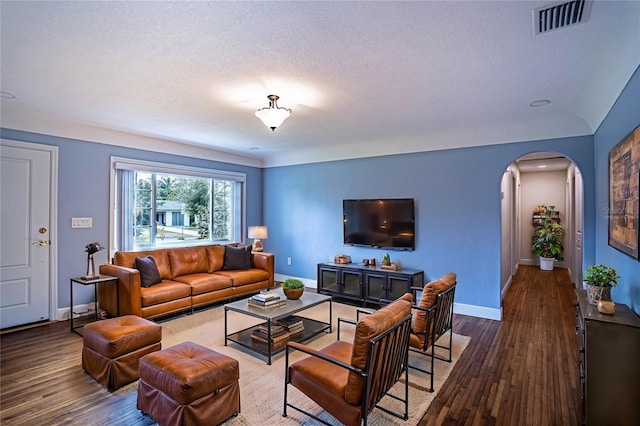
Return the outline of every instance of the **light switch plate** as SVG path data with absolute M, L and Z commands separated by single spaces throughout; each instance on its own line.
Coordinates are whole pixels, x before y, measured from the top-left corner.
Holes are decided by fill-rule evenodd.
M 76 217 L 72 218 L 71 223 L 72 228 L 92 228 L 92 217 Z

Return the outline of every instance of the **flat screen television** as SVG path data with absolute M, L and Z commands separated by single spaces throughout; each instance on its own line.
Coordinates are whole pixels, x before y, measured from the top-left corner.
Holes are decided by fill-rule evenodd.
M 343 232 L 345 245 L 371 247 L 395 250 L 415 250 L 415 232 L 414 199 L 344 199 L 343 204 Z

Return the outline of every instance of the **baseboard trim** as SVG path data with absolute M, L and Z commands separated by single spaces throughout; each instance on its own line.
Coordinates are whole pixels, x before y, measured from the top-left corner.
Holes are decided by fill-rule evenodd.
M 466 304 L 458 303 L 454 303 L 454 307 L 453 309 L 455 314 L 467 315 L 492 320 L 501 321 L 502 317 L 502 308 L 498 309 Z
M 539 266 L 539 259 L 520 259 L 519 263 L 517 264 L 532 266 Z M 554 268 L 567 269 L 567 264 L 565 260 L 560 261 L 556 260 L 554 263 Z
M 506 293 L 510 286 L 511 285 L 513 276 L 509 276 L 501 292 L 501 301 L 503 300 L 506 294 Z
M 274 274 L 274 280 L 279 282 L 283 282 L 288 278 L 294 278 L 299 280 L 302 281 L 306 288 L 309 287 L 307 288 L 317 289 L 317 280 L 308 279 L 299 277 L 291 276 L 280 274 Z
M 76 312 L 76 316 L 73 318 L 78 318 L 91 315 L 94 315 L 95 305 L 94 301 L 89 303 L 81 304 L 74 304 L 74 311 Z M 70 307 L 66 307 L 64 308 L 58 308 L 57 312 L 57 316 L 55 320 L 60 321 L 68 321 L 70 318 Z

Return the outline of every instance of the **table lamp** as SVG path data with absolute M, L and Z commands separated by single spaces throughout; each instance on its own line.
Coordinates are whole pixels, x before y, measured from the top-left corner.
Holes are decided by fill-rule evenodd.
M 252 246 L 252 252 L 263 252 L 263 247 L 262 242 L 259 240 L 268 238 L 268 232 L 266 226 L 248 226 L 248 238 L 253 238 L 254 240 Z
M 98 277 L 100 276 L 95 273 L 94 254 L 99 251 L 104 249 L 98 242 L 94 242 L 86 245 L 85 250 L 88 254 L 87 259 L 87 270 L 86 275 L 82 276 L 82 279 L 88 280 L 100 278 Z

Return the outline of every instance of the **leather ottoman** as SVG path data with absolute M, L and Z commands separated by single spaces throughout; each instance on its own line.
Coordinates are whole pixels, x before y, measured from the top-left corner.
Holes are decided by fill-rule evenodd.
M 129 315 L 90 323 L 84 326 L 83 333 L 82 368 L 97 381 L 112 391 L 134 381 L 138 378 L 138 362 L 141 357 L 150 353 L 161 349 L 162 330 L 160 325 L 134 315 Z
M 147 355 L 140 359 L 140 379 L 138 385 L 137 408 L 157 421 L 161 426 L 174 425 L 217 425 L 240 412 L 239 364 L 237 360 L 192 342 L 185 342 L 178 345 Z

